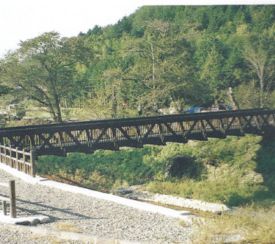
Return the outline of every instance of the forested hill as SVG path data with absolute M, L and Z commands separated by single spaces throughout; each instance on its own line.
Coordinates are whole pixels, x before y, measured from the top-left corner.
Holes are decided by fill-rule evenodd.
M 206 7 L 176 6 L 146 6 L 139 9 L 133 14 L 123 18 L 114 25 L 103 27 L 97 26 L 72 38 L 60 38 L 58 33 L 46 33 L 36 38 L 22 42 L 19 49 L 7 55 L 0 63 L 2 93 L 13 93 L 16 87 L 16 94 L 31 99 L 42 106 L 47 107 L 54 120 L 58 121 L 62 120 L 62 108 L 81 106 L 96 117 L 108 117 L 135 116 L 140 109 L 144 115 L 153 113 L 162 108 L 173 106 L 179 111 L 192 105 L 209 106 L 220 100 L 224 100 L 227 104 L 241 108 L 262 107 L 275 107 L 275 101 L 275 6 L 210 6 Z M 231 93 L 229 87 L 233 87 Z
M 127 17 L 123 17 L 117 24 L 107 27 L 109 37 L 114 38 L 120 38 L 125 33 L 135 37 L 140 37 L 144 36 L 145 31 L 148 30 L 148 23 L 157 20 L 169 23 L 175 26 L 174 32 L 183 33 L 189 32 L 192 27 L 200 32 L 205 31 L 209 34 L 217 34 L 219 33 L 225 36 L 236 33 L 237 29 L 239 25 L 246 25 L 251 32 L 263 32 L 265 28 L 270 28 L 274 23 L 274 6 L 234 6 L 207 6 L 203 7 L 187 6 L 146 6 L 141 8 L 133 14 Z M 94 29 L 90 29 L 86 34 L 88 35 L 95 34 L 102 34 L 102 28 L 96 25 Z

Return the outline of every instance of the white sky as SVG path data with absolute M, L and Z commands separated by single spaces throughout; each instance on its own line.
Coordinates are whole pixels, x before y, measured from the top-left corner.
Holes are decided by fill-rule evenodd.
M 116 23 L 120 19 L 132 13 L 140 7 L 144 5 L 157 5 L 164 4 L 168 5 L 175 4 L 179 5 L 202 4 L 218 4 L 267 3 L 271 3 L 275 4 L 275 0 L 187 0 L 102 0 L 0 0 L 0 58 L 9 50 L 15 49 L 20 41 L 35 37 L 45 32 L 52 31 L 57 31 L 63 36 L 73 36 L 79 34 L 79 32 L 85 32 L 92 28 L 96 25 L 103 26 Z

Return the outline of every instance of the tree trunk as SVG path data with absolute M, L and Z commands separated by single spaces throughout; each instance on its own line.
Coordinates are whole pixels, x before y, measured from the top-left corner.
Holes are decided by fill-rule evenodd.
M 231 87 L 230 88 L 229 86 L 228 91 L 227 93 L 230 101 L 233 106 L 233 110 L 236 110 L 240 109 L 238 102 L 237 102 L 233 93 L 233 91 Z
M 259 98 L 260 102 L 260 108 L 263 108 L 264 106 L 264 88 L 265 90 L 264 72 L 266 64 L 267 58 L 268 58 L 267 53 L 266 53 L 262 50 L 255 50 L 251 49 L 246 52 L 246 57 L 245 57 L 251 65 L 255 70 L 259 80 L 260 90 Z
M 152 60 L 152 77 L 153 87 L 152 85 L 153 89 L 153 101 L 156 102 L 156 88 L 155 73 L 155 61 L 154 48 L 152 43 L 150 43 L 151 58 Z
M 56 121 L 57 123 L 58 118 L 57 120 L 57 116 L 53 107 L 52 104 L 49 104 L 48 109 L 49 109 L 49 113 L 50 113 L 55 123 Z
M 62 114 L 60 105 L 60 101 L 59 97 L 55 92 L 54 97 L 54 108 L 53 108 L 55 115 L 54 120 L 59 123 L 62 122 Z
M 56 118 L 56 122 L 62 122 L 62 115 L 60 105 L 61 104 L 57 101 L 55 105 L 56 107 L 56 116 L 57 114 Z
M 112 109 L 111 107 L 112 111 L 112 115 L 111 113 L 112 118 L 116 118 L 117 116 L 117 101 L 115 87 L 113 84 L 112 89 Z
M 263 76 L 262 74 L 259 78 L 260 82 L 260 108 L 263 108 L 264 106 L 264 100 L 263 102 L 264 98 L 263 100 L 264 92 L 264 83 Z
M 51 81 L 52 86 L 54 101 L 54 107 L 56 116 L 55 118 L 55 122 L 59 122 L 58 123 L 62 122 L 62 115 L 60 102 L 60 98 L 57 91 L 56 92 L 55 81 L 54 83 L 52 79 Z

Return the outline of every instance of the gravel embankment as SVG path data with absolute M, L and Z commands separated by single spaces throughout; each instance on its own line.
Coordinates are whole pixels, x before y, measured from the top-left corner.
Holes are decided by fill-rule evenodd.
M 116 193 L 121 196 L 126 197 L 132 199 L 137 199 L 143 201 L 153 202 L 163 204 L 176 206 L 184 208 L 192 209 L 209 212 L 215 213 L 219 213 L 223 212 L 228 211 L 231 209 L 224 204 L 214 203 L 199 200 L 191 199 L 180 197 L 161 194 L 157 194 L 146 191 L 141 191 L 139 186 L 130 186 L 132 187 L 119 189 Z
M 0 225 L 0 243 L 3 244 L 11 244 L 9 243 L 16 244 L 22 243 L 29 244 L 47 244 L 52 243 L 77 244 L 81 244 L 84 242 L 80 241 L 70 240 L 66 240 L 62 239 L 55 235 L 49 236 L 51 235 L 41 235 L 37 233 L 29 233 L 29 231 L 25 228 L 18 226 L 4 225 Z
M 141 211 L 111 202 L 97 199 L 79 194 L 66 192 L 45 186 L 28 184 L 21 180 L 12 176 L 1 170 L 0 171 L 0 182 L 6 181 L 12 179 L 16 179 L 17 207 L 22 210 L 17 213 L 21 216 L 40 214 L 48 216 L 53 220 L 49 223 L 38 226 L 46 229 L 81 233 L 106 239 L 118 239 L 154 243 L 187 243 L 191 234 L 191 227 L 183 227 L 177 219 L 170 218 L 157 214 Z M 8 240 L 2 243 L 43 243 L 43 240 L 38 241 L 27 233 L 13 234 L 14 229 L 8 230 L 5 225 L 0 225 L 0 236 L 1 240 Z M 7 194 L 4 188 L 1 188 L 0 195 Z M 25 238 L 20 238 L 21 234 Z M 17 238 L 14 242 L 12 238 Z M 30 238 L 33 242 L 28 242 Z

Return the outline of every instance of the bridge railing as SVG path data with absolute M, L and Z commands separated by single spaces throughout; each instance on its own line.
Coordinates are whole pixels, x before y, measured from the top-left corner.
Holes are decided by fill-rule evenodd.
M 33 150 L 29 151 L 24 150 L 26 149 L 20 150 L 17 148 L 12 148 L 14 147 L 4 145 L 0 145 L 0 162 L 27 174 L 28 174 L 34 177 L 36 173 L 35 164 L 35 159 L 34 152 Z

